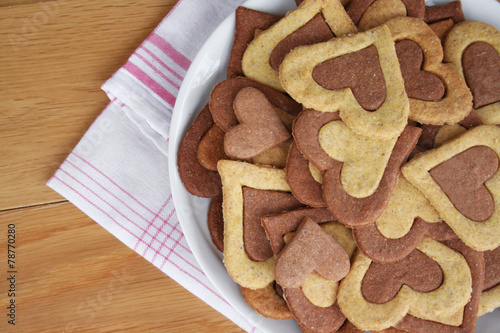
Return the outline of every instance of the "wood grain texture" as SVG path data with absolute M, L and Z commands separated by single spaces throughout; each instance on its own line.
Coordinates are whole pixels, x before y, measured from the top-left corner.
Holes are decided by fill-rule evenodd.
M 110 101 L 100 87 L 127 59 L 130 55 L 151 32 L 177 1 L 154 0 L 142 1 L 80 1 L 58 0 L 4 7 L 0 11 L 0 89 L 3 99 L 0 107 L 0 210 L 62 200 L 59 195 L 44 185 L 77 143 L 93 121 Z
M 16 302 L 17 314 L 15 329 L 8 324 L 5 315 L 9 299 L 5 293 L 9 288 L 9 283 L 3 273 L 0 282 L 1 295 L 0 300 L 0 331 L 35 332 L 112 332 L 125 331 L 136 332 L 154 330 L 165 332 L 243 332 L 237 326 L 180 286 L 101 227 L 70 203 L 62 203 L 0 213 L 0 245 L 2 258 L 6 258 L 7 238 L 7 226 L 12 223 L 16 225 Z M 6 263 L 1 265 L 2 271 L 6 272 Z
M 149 331 L 172 332 L 244 332 L 229 320 L 187 291 L 125 245 L 45 185 L 47 181 L 109 101 L 100 87 L 127 59 L 173 7 L 178 0 L 110 1 L 44 0 L 0 0 L 0 89 L 3 98 L 0 106 L 0 263 L 0 332 L 136 332 Z M 7 230 L 10 223 L 16 224 L 16 327 L 7 324 L 7 308 L 8 303 Z

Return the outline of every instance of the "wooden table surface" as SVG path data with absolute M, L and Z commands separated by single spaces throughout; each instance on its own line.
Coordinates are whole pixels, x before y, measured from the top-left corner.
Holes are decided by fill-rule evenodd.
M 108 103 L 108 98 L 99 86 L 118 69 L 172 8 L 178 0 L 127 0 L 123 1 L 101 0 L 0 0 L 0 131 L 0 332 L 39 332 L 120 332 L 124 331 L 195 332 L 243 332 L 240 328 L 180 286 L 151 264 L 123 244 L 45 184 L 82 136 L 93 121 Z M 15 224 L 16 236 L 15 326 L 8 324 L 9 300 L 8 236 L 10 224 Z

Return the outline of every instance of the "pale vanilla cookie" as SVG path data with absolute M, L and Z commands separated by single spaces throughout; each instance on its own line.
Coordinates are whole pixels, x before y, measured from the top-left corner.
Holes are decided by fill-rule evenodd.
M 382 26 L 369 31 L 348 36 L 336 38 L 326 42 L 312 45 L 298 47 L 286 56 L 280 68 L 280 79 L 286 91 L 294 99 L 306 107 L 325 112 L 332 112 L 339 111 L 341 117 L 348 127 L 358 134 L 382 140 L 387 140 L 398 136 L 404 129 L 407 123 L 409 112 L 409 101 L 405 91 L 404 83 L 391 33 L 387 26 Z M 371 46 L 375 47 L 385 87 L 385 98 L 382 105 L 373 111 L 368 111 L 361 106 L 350 87 L 332 90 L 325 88 L 317 82 L 321 77 L 336 76 L 336 71 L 328 71 L 328 68 L 321 68 L 321 72 L 315 71 L 318 66 L 336 60 L 343 56 L 363 50 Z M 326 77 L 323 81 L 327 81 Z
M 385 23 L 389 28 L 395 43 L 407 93 L 410 101 L 410 111 L 409 118 L 420 123 L 439 125 L 457 123 L 465 118 L 472 108 L 472 95 L 464 80 L 450 65 L 443 63 L 443 49 L 439 38 L 426 23 L 417 18 L 409 17 L 397 17 Z M 444 85 L 442 95 L 432 95 L 439 90 L 439 85 Z
M 357 32 L 356 28 L 345 11 L 341 3 L 337 0 L 305 0 L 294 10 L 289 12 L 286 16 L 271 27 L 263 32 L 249 44 L 243 56 L 242 63 L 242 68 L 245 76 L 254 80 L 272 87 L 275 89 L 283 91 L 279 78 L 277 69 L 273 68 L 271 60 L 272 53 L 279 45 L 284 40 L 305 26 L 318 15 L 322 15 L 327 26 L 333 33 L 329 36 L 320 38 L 315 40 L 314 34 L 306 40 L 300 37 L 298 43 L 294 42 L 294 46 L 313 43 L 327 40 L 333 37 Z
M 474 21 L 466 21 L 456 25 L 448 34 L 444 44 L 444 60 L 453 66 L 458 73 L 463 76 L 472 92 L 473 97 L 474 107 L 484 124 L 500 124 L 500 32 L 492 26 L 482 22 Z
M 278 168 L 285 168 L 288 154 L 290 148 L 293 141 L 293 137 L 279 145 L 269 149 L 252 158 L 251 160 L 253 164 L 257 164 L 271 166 Z
M 441 217 L 467 245 L 478 251 L 484 251 L 494 249 L 500 245 L 500 174 L 498 170 L 500 151 L 500 128 L 490 125 L 483 125 L 474 128 L 435 149 L 418 155 L 402 167 L 402 172 L 406 179 L 421 191 L 436 209 Z
M 461 323 L 456 325 L 448 325 L 438 322 L 425 320 L 416 316 L 408 315 L 395 325 L 396 328 L 409 332 L 428 332 L 451 333 L 471 333 L 475 332 L 475 327 L 478 315 L 479 300 L 481 295 L 481 291 L 485 274 L 484 261 L 482 252 L 476 251 L 467 246 L 457 238 L 441 242 L 446 246 L 460 254 L 464 257 L 470 269 L 472 279 L 471 298 L 459 315 L 462 317 Z
M 290 192 L 290 188 L 285 179 L 285 170 L 228 160 L 220 160 L 218 164 L 218 170 L 221 177 L 223 189 L 224 244 L 224 263 L 229 274 L 235 282 L 246 288 L 255 289 L 264 288 L 274 281 L 274 270 L 275 260 L 273 256 L 264 261 L 255 261 L 250 259 L 245 250 L 243 220 L 244 213 L 243 208 L 243 188 L 247 187 L 260 190 L 269 190 L 283 192 Z
M 365 330 L 381 330 L 394 326 L 409 314 L 424 320 L 458 327 L 463 321 L 464 307 L 471 298 L 472 281 L 471 270 L 464 256 L 441 243 L 429 238 L 424 238 L 414 251 L 403 260 L 388 264 L 375 264 L 361 252 L 356 253 L 349 273 L 341 282 L 338 294 L 338 302 L 341 309 L 348 319 L 359 328 Z

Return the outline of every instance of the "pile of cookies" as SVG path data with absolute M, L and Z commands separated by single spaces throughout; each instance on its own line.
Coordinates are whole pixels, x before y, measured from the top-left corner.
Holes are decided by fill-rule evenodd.
M 473 332 L 478 317 L 500 306 L 500 171 L 500 60 L 500 31 L 482 22 L 465 21 L 459 0 L 437 7 L 426 7 L 424 0 L 301 0 L 284 18 L 242 7 L 237 8 L 234 41 L 227 70 L 227 79 L 213 87 L 209 102 L 192 123 L 179 146 L 178 171 L 187 190 L 194 195 L 212 199 L 207 219 L 213 242 L 224 255 L 224 263 L 248 304 L 263 316 L 279 320 L 295 318 L 304 332 Z

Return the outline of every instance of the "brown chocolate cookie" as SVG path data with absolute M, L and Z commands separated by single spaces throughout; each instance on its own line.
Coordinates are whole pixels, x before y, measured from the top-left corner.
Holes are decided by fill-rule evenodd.
M 195 119 L 189 128 L 180 144 L 177 158 L 177 162 L 180 179 L 187 190 L 192 194 L 197 196 L 211 198 L 221 194 L 221 190 L 222 186 L 219 174 L 215 171 L 208 170 L 201 165 L 198 159 L 197 154 L 199 143 L 206 132 L 210 130 L 214 123 L 207 104 Z
M 304 158 L 300 151 L 297 148 L 295 143 L 293 143 L 288 154 L 287 161 L 285 168 L 287 179 L 293 194 L 299 201 L 306 205 L 313 207 L 325 207 L 325 203 L 323 199 L 321 184 L 314 179 L 310 171 L 308 160 Z
M 234 39 L 227 68 L 227 77 L 228 79 L 240 76 L 244 76 L 241 66 L 242 58 L 247 46 L 254 38 L 256 30 L 264 30 L 268 28 L 278 21 L 281 17 L 240 6 L 236 10 Z
M 243 187 L 243 218 L 244 242 L 245 250 L 249 258 L 255 261 L 264 261 L 273 256 L 273 252 L 265 231 L 261 223 L 261 218 L 266 215 L 277 214 L 284 211 L 293 210 L 304 206 L 294 198 L 292 194 L 285 192 L 262 190 L 247 187 Z

